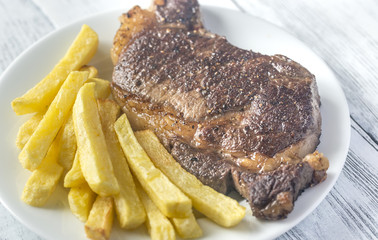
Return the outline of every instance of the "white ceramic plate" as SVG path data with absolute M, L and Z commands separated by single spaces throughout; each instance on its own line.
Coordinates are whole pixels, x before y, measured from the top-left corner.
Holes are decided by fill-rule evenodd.
M 248 210 L 246 218 L 236 227 L 231 229 L 222 228 L 205 219 L 198 220 L 204 231 L 204 239 L 272 239 L 289 230 L 312 212 L 325 197 L 335 183 L 344 164 L 349 146 L 350 130 L 349 113 L 345 97 L 333 74 L 323 61 L 301 42 L 282 30 L 260 19 L 234 11 L 204 6 L 202 10 L 205 26 L 212 31 L 226 36 L 230 42 L 240 47 L 268 54 L 284 54 L 304 65 L 316 76 L 322 103 L 321 109 L 323 120 L 323 131 L 319 148 L 330 160 L 330 166 L 327 180 L 317 186 L 305 191 L 296 202 L 294 211 L 285 220 L 268 222 L 256 220 Z M 20 198 L 23 187 L 30 173 L 21 168 L 17 158 L 19 151 L 15 146 L 15 140 L 18 128 L 28 117 L 17 117 L 12 110 L 10 103 L 16 97 L 20 96 L 44 77 L 62 56 L 84 23 L 89 25 L 98 33 L 100 40 L 99 50 L 91 63 L 99 69 L 100 76 L 110 79 L 112 68 L 109 52 L 114 34 L 119 25 L 117 18 L 125 9 L 98 15 L 82 20 L 50 34 L 31 47 L 15 60 L 11 66 L 5 71 L 0 80 L 0 154 L 0 197 L 3 205 L 25 225 L 46 239 L 85 239 L 83 224 L 70 213 L 66 198 L 67 190 L 58 188 L 46 206 L 42 208 L 31 207 L 21 202 Z M 144 227 L 131 232 L 122 231 L 116 225 L 112 235 L 112 239 L 148 239 L 148 235 Z

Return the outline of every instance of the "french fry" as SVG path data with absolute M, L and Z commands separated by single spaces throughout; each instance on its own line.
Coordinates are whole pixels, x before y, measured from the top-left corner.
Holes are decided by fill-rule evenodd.
M 59 153 L 58 159 L 58 163 L 64 168 L 64 172 L 66 172 L 71 169 L 77 148 L 76 137 L 74 131 L 73 121 L 72 116 L 72 111 L 70 111 L 69 116 L 67 120 L 64 124 L 61 129 L 62 133 L 62 137 L 61 150 Z
M 95 201 L 89 214 L 88 219 L 85 224 L 85 231 L 88 238 L 95 240 L 109 239 L 112 226 L 113 222 L 114 213 L 113 206 L 113 201 L 112 197 L 105 197 L 97 196 Z
M 117 217 L 122 228 L 131 229 L 135 228 L 142 224 L 145 220 L 146 216 L 143 206 L 137 194 L 134 182 L 125 157 L 114 129 L 114 124 L 120 112 L 120 108 L 113 100 L 98 100 L 98 106 L 101 123 L 110 156 L 113 166 L 114 172 L 120 186 L 120 193 L 115 195 L 114 196 L 114 200 Z
M 172 218 L 171 221 L 176 230 L 178 234 L 181 238 L 196 238 L 201 237 L 203 233 L 202 230 L 198 224 L 193 214 L 192 213 L 189 217 L 183 218 Z
M 88 74 L 88 79 L 97 77 L 98 71 L 96 67 L 89 65 L 85 65 L 81 67 L 80 70 L 81 71 L 86 71 L 90 74 Z
M 190 199 L 184 194 L 158 169 L 154 165 L 149 158 L 147 154 L 139 144 L 133 132 L 125 114 L 123 114 L 116 122 L 114 127 L 123 150 L 132 171 L 148 195 L 164 215 L 171 217 L 186 217 L 190 215 L 192 206 Z
M 218 224 L 224 227 L 232 227 L 239 223 L 245 217 L 245 208 L 239 205 L 238 202 L 231 198 L 217 192 L 211 188 L 202 184 L 196 177 L 183 169 L 167 151 L 153 132 L 149 130 L 136 132 L 135 135 L 139 142 L 148 154 L 155 165 L 177 186 L 192 200 L 194 208 L 195 208 L 209 218 Z
M 77 187 L 81 185 L 86 182 L 81 169 L 80 160 L 80 156 L 79 151 L 76 151 L 75 157 L 71 168 L 67 173 L 64 178 L 64 187 L 69 188 Z
M 110 95 L 111 91 L 110 86 L 110 82 L 99 78 L 90 78 L 86 81 L 89 83 L 89 82 L 93 82 L 96 84 L 95 87 L 95 97 L 98 99 L 105 99 Z
M 20 149 L 22 149 L 30 138 L 32 134 L 33 134 L 39 123 L 43 117 L 44 113 L 37 113 L 34 115 L 19 128 L 18 134 L 16 140 L 16 146 Z
M 62 174 L 63 168 L 57 163 L 57 159 L 60 148 L 60 144 L 61 134 L 59 134 L 50 147 L 48 152 L 46 156 L 43 160 L 39 167 L 35 170 L 29 178 L 24 188 L 21 198 L 24 202 L 32 206 L 40 206 L 44 205 L 52 193 L 55 189 Z
M 55 97 L 63 83 L 71 71 L 77 70 L 82 66 L 89 62 L 97 50 L 98 42 L 98 38 L 97 33 L 92 30 L 89 26 L 83 25 L 80 32 L 64 56 L 48 75 L 35 86 L 25 93 L 24 95 L 13 100 L 11 104 L 13 109 L 17 115 L 27 114 L 35 112 L 45 112 Z
M 77 96 L 73 109 L 73 118 L 75 133 L 77 139 L 78 149 L 80 156 L 80 166 L 85 179 L 93 191 L 102 196 L 108 196 L 118 194 L 120 190 L 119 185 L 115 177 L 112 164 L 110 158 L 101 125 L 94 91 L 95 83 L 86 83 L 80 90 Z
M 175 232 L 173 227 L 171 223 L 163 213 L 159 209 L 144 191 L 139 183 L 136 184 L 137 191 L 141 199 L 147 214 L 146 226 L 152 240 L 172 240 L 176 239 Z
M 75 101 L 78 92 L 80 88 L 87 79 L 88 72 L 75 71 L 70 73 L 61 88 L 34 132 L 24 147 L 19 155 L 19 159 L 23 167 L 29 170 L 34 170 L 38 167 L 45 156 L 50 146 L 64 122 L 67 118 L 71 108 Z
M 92 191 L 86 182 L 77 187 L 74 187 L 70 189 L 68 196 L 68 200 L 71 212 L 82 222 L 86 222 L 88 218 L 90 210 L 92 209 L 93 202 L 94 202 L 96 198 L 96 194 Z

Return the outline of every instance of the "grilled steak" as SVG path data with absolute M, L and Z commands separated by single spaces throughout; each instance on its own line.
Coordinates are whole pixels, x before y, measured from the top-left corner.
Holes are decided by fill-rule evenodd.
M 204 29 L 201 22 L 197 0 L 156 0 L 151 9 L 146 11 L 136 6 L 120 18 L 122 24 L 115 37 L 112 52 L 112 58 L 115 64 L 113 75 L 112 90 L 116 99 L 128 116 L 132 125 L 135 130 L 148 128 L 153 129 L 165 146 L 182 166 L 204 183 L 223 193 L 227 193 L 234 188 L 248 200 L 255 216 L 264 219 L 282 219 L 293 209 L 294 201 L 303 190 L 325 179 L 329 161 L 321 154 L 315 151 L 321 131 L 320 101 L 314 76 L 301 65 L 282 55 L 269 56 L 251 51 L 244 50 L 230 44 L 225 38 L 209 32 Z

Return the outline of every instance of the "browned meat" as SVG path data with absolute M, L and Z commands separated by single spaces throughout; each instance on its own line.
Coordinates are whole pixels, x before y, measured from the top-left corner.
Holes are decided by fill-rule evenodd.
M 225 38 L 208 32 L 203 28 L 200 20 L 198 3 L 194 0 L 161 0 L 155 2 L 150 12 L 136 7 L 121 17 L 121 26 L 115 38 L 112 56 L 116 63 L 113 74 L 112 90 L 117 101 L 123 108 L 135 129 L 149 128 L 154 130 L 166 147 L 183 167 L 196 176 L 204 183 L 223 193 L 229 192 L 234 186 L 249 202 L 255 216 L 267 219 L 277 219 L 285 217 L 292 209 L 294 201 L 303 190 L 325 178 L 325 170 L 304 162 L 303 158 L 314 151 L 319 142 L 321 119 L 319 109 L 320 102 L 315 79 L 311 73 L 299 64 L 281 55 L 268 56 L 232 46 Z M 276 181 L 281 182 L 276 190 L 269 186 Z M 285 204 L 277 205 L 277 201 L 285 197 Z M 295 183 L 295 188 L 286 187 Z M 281 206 L 281 210 L 277 211 L 277 206 Z

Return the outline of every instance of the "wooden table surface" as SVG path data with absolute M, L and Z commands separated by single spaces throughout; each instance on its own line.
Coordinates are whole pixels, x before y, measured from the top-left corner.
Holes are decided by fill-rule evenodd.
M 315 0 L 311 1 L 289 0 L 284 1 L 270 0 L 210 0 L 208 3 L 231 8 L 259 17 L 279 26 L 312 48 L 328 65 L 335 73 L 346 96 L 350 110 L 351 130 L 351 141 L 349 151 L 344 168 L 335 186 L 315 211 L 294 228 L 282 235 L 277 239 L 378 239 L 378 0 Z M 74 20 L 54 13 L 53 8 L 68 12 L 77 17 L 105 10 L 95 5 L 97 1 L 79 0 L 52 1 L 48 0 L 0 0 L 0 75 L 11 62 L 29 46 L 50 32 Z M 0 239 L 42 239 L 20 223 L 0 203 Z M 116 5 L 122 1 L 113 0 Z

